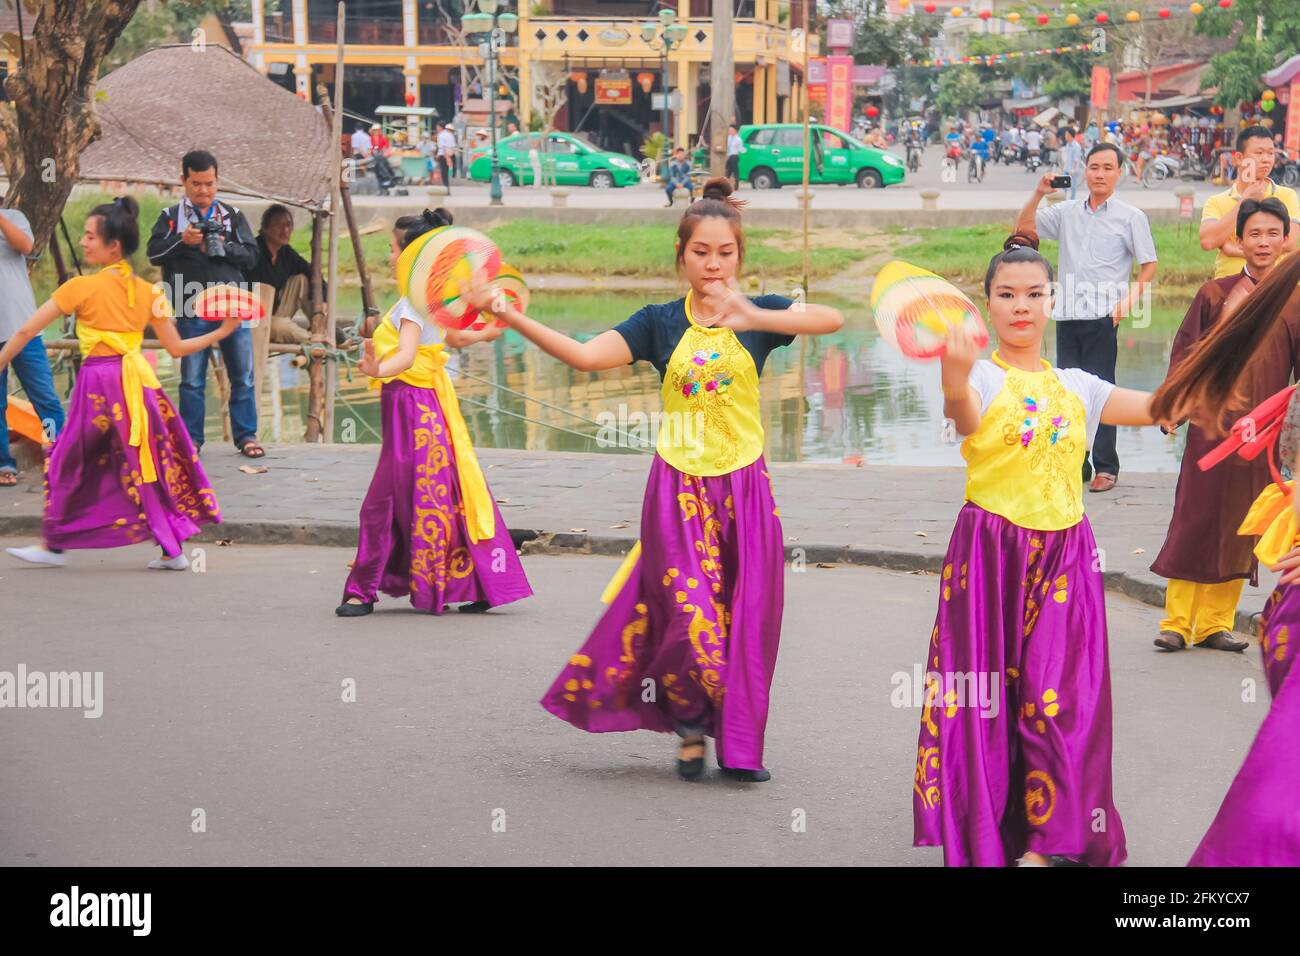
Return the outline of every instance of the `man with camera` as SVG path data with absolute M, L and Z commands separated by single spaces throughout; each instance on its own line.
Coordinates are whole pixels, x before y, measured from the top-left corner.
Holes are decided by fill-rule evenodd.
M 194 315 L 193 304 L 195 297 L 209 285 L 242 283 L 244 271 L 256 265 L 258 254 L 256 242 L 246 219 L 237 208 L 217 200 L 218 166 L 216 158 L 206 151 L 194 150 L 182 157 L 182 182 L 186 198 L 161 212 L 147 245 L 148 260 L 161 267 L 181 337 L 190 338 L 212 331 L 213 324 Z M 219 343 L 230 381 L 229 411 L 235 446 L 248 458 L 262 458 L 266 452 L 258 442 L 252 335 L 250 329 L 242 327 Z M 209 350 L 203 350 L 182 359 L 180 414 L 197 449 L 204 443 L 205 393 Z

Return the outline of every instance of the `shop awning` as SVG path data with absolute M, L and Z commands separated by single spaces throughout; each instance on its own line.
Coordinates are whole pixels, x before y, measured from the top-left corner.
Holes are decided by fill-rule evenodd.
M 1025 99 L 1004 99 L 1001 101 L 1003 110 L 1014 111 L 1027 110 L 1045 106 L 1051 101 L 1051 97 L 1045 94 L 1033 98 Z
M 1057 116 L 1062 115 L 1062 111 L 1055 107 L 1050 107 L 1031 118 L 1033 123 L 1042 126 L 1049 125 Z
M 1148 101 L 1140 101 L 1130 104 L 1136 108 L 1145 109 L 1175 109 L 1203 105 L 1209 101 L 1209 97 L 1205 95 L 1186 95 Z

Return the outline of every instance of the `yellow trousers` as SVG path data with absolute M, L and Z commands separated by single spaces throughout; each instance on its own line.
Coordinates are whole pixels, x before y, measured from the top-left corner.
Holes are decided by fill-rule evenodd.
M 1170 578 L 1167 585 L 1166 604 L 1167 618 L 1161 622 L 1160 629 L 1176 632 L 1191 644 L 1198 644 L 1214 633 L 1222 631 L 1233 632 L 1236 608 L 1245 582 L 1244 578 L 1216 584 L 1205 584 Z

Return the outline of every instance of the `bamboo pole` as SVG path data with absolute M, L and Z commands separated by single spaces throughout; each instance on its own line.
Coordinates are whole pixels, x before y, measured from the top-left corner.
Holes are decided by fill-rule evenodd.
M 354 253 L 361 288 L 363 307 L 365 317 L 360 333 L 368 338 L 373 330 L 373 318 L 380 314 L 376 305 L 350 193 L 350 176 L 341 174 L 339 182 L 339 192 L 341 209 L 347 223 L 350 240 Z M 327 122 L 333 127 L 333 108 L 327 103 L 323 103 L 322 108 Z
M 329 280 L 326 292 L 328 321 L 327 330 L 329 353 L 325 360 L 325 391 L 322 421 L 323 441 L 332 442 L 334 434 L 334 408 L 338 377 L 333 351 L 338 320 L 336 305 L 338 282 L 338 249 L 339 233 L 338 222 L 341 203 L 343 155 L 341 147 L 344 80 L 344 49 L 346 16 L 345 3 L 340 0 L 337 9 L 337 41 L 332 132 L 334 164 L 329 227 Z
M 313 228 L 311 244 L 311 284 L 312 312 L 310 325 L 313 346 L 326 342 L 326 324 L 321 267 L 321 251 L 324 211 L 319 210 L 313 213 Z M 307 419 L 304 440 L 308 442 L 321 442 L 324 400 L 324 377 L 321 361 L 312 358 L 308 364 L 309 380 L 309 393 Z
M 808 76 L 809 64 L 808 54 L 809 40 L 809 0 L 805 0 L 801 3 L 802 23 L 803 66 L 801 82 L 804 108 L 803 115 L 802 209 L 802 283 L 805 302 L 807 299 L 809 284 L 809 184 L 810 172 L 809 168 L 811 147 L 810 136 L 810 120 L 811 102 L 809 94 Z

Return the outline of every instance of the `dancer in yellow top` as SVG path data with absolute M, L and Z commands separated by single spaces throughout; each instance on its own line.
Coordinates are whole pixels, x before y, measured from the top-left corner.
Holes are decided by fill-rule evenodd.
M 641 516 L 641 540 L 605 594 L 611 605 L 581 649 L 573 655 L 541 703 L 547 710 L 583 729 L 595 732 L 647 729 L 676 732 L 683 738 L 678 760 L 679 775 L 694 780 L 703 772 L 706 734 L 716 737 L 718 765 L 732 778 L 755 782 L 770 779 L 762 761 L 769 696 L 780 636 L 783 599 L 783 541 L 764 450 L 757 381 L 770 351 L 793 342 L 794 336 L 826 334 L 839 330 L 843 319 L 836 309 L 768 295 L 751 300 L 735 291 L 734 281 L 744 260 L 745 238 L 730 181 L 719 177 L 705 184 L 703 198 L 689 206 L 677 229 L 676 263 L 691 287 L 684 299 L 644 307 L 614 329 L 581 343 L 506 306 L 496 313 L 510 326 L 552 356 L 584 372 L 613 368 L 639 360 L 649 361 L 661 372 L 664 413 Z M 480 289 L 470 293 L 473 306 L 492 309 L 491 295 Z
M 189 566 L 181 545 L 203 525 L 221 521 L 216 498 L 188 435 L 141 350 L 144 329 L 151 325 L 162 347 L 178 358 L 207 348 L 239 328 L 238 318 L 228 319 L 203 336 L 180 339 L 164 291 L 133 274 L 128 258 L 139 247 L 138 206 L 132 197 L 124 197 L 94 208 L 87 218 L 81 242 L 85 263 L 101 267 L 98 273 L 65 281 L 0 351 L 0 370 L 29 342 L 62 315 L 74 315 L 83 360 L 70 403 L 67 423 L 55 442 L 46 463 L 46 507 L 43 526 L 44 545 L 7 549 L 9 554 L 34 564 L 63 566 L 67 549 L 118 547 L 154 539 L 162 550 L 162 557 L 148 563 L 152 569 L 182 570 Z

